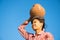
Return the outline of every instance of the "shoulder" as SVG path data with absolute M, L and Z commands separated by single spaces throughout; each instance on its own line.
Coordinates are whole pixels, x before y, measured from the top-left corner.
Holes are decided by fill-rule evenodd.
M 50 32 L 46 32 L 46 35 L 51 36 L 53 36 Z
M 53 35 L 49 32 L 46 32 L 46 36 L 51 39 L 54 39 Z

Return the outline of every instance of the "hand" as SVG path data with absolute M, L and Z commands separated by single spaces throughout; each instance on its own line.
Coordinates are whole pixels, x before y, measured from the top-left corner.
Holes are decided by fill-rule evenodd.
M 27 25 L 29 23 L 27 19 L 23 24 L 23 25 Z
M 30 22 L 32 17 L 31 16 L 28 20 L 28 22 Z
M 26 25 L 31 21 L 31 17 L 22 24 Z

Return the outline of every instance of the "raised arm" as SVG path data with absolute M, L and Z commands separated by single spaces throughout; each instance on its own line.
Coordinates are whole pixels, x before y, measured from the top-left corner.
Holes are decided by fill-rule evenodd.
M 29 23 L 30 19 L 26 21 L 18 27 L 18 29 L 22 36 L 26 39 L 28 39 L 28 35 L 29 35 L 24 28 L 25 28 L 28 23 Z

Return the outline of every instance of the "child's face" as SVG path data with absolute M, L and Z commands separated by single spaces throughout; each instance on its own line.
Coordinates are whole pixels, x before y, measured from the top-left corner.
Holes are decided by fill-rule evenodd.
M 43 23 L 41 23 L 38 19 L 34 19 L 32 25 L 33 30 L 37 30 L 42 29 Z

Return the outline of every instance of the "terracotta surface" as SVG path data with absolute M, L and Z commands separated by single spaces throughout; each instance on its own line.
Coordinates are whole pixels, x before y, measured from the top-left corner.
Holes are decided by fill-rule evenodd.
M 35 6 L 34 4 L 30 11 L 30 16 L 32 17 L 37 16 L 44 17 L 45 13 L 45 9 L 39 4 L 35 4 Z

